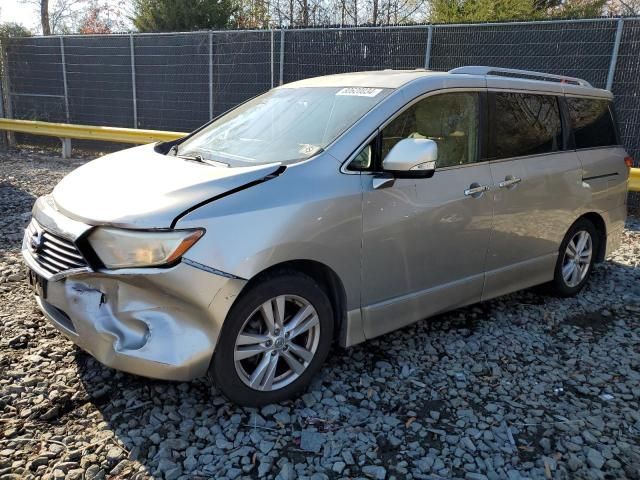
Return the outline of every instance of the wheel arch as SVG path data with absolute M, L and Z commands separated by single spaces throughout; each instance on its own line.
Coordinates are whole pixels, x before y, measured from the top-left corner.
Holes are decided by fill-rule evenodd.
M 595 260 L 598 263 L 603 262 L 605 258 L 607 238 L 607 232 L 605 220 L 599 213 L 593 212 L 587 212 L 577 219 L 575 223 L 580 220 L 583 219 L 589 220 L 594 226 L 598 234 L 597 242 L 597 248 Z
M 346 291 L 342 281 L 336 272 L 331 268 L 325 264 L 314 260 L 302 259 L 285 261 L 271 266 L 263 270 L 251 278 L 244 287 L 238 298 L 241 298 L 243 292 L 247 291 L 258 283 L 276 275 L 289 271 L 293 271 L 307 275 L 317 282 L 325 292 L 329 298 L 334 314 L 334 340 L 338 339 L 341 334 L 341 328 L 346 325 L 347 317 L 347 304 Z

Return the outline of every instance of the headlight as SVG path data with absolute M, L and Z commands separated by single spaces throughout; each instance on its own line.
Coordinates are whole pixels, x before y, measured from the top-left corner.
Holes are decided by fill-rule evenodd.
M 88 240 L 91 246 L 104 265 L 109 268 L 144 267 L 169 264 L 179 259 L 187 250 L 193 246 L 204 233 L 204 230 L 141 231 L 112 228 L 98 228 L 89 235 Z

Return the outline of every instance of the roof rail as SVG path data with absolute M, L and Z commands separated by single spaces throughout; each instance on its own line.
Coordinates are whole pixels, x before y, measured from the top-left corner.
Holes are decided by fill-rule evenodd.
M 557 75 L 540 72 L 524 70 L 484 66 L 465 66 L 449 70 L 448 73 L 457 74 L 488 75 L 512 77 L 554 82 L 565 83 L 589 87 L 593 86 L 585 80 L 574 77 L 561 75 Z

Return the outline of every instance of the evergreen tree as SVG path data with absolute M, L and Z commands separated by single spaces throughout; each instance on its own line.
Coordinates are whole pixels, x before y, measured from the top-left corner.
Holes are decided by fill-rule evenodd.
M 7 22 L 3 23 L 0 23 L 0 38 L 13 37 L 25 37 L 32 36 L 31 32 L 23 26 L 19 24 L 11 22 Z
M 503 21 L 512 20 L 523 20 L 535 18 L 537 15 L 535 0 L 434 0 L 432 5 L 430 22 L 437 23 L 453 23 L 476 22 Z
M 133 15 L 131 19 L 135 27 L 141 32 L 190 31 L 229 27 L 235 11 L 233 0 L 133 0 Z

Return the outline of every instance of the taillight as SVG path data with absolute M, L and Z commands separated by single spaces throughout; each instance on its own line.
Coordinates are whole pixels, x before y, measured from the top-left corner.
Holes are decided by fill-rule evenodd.
M 630 169 L 633 167 L 633 157 L 629 156 L 626 156 L 624 159 L 624 161 L 627 167 Z

